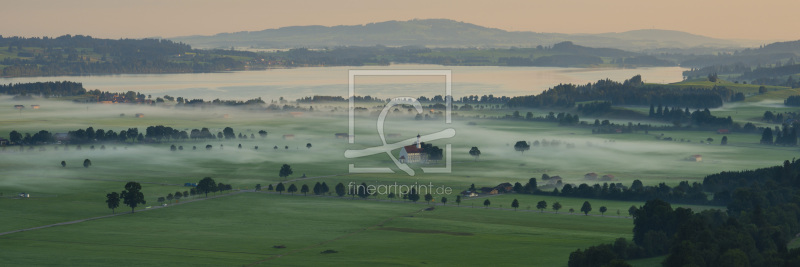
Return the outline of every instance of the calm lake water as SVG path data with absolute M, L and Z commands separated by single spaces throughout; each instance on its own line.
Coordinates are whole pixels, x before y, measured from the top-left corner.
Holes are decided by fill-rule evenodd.
M 584 84 L 602 79 L 622 81 L 640 73 L 647 83 L 670 83 L 682 80 L 684 68 L 674 67 L 641 68 L 635 69 L 600 69 L 533 67 L 479 67 L 422 65 L 393 65 L 373 67 L 322 67 L 217 73 L 181 74 L 137 74 L 90 76 L 74 76 L 15 78 L 0 78 L 1 84 L 43 81 L 73 81 L 83 83 L 85 88 L 112 92 L 137 91 L 154 97 L 167 95 L 192 99 L 199 98 L 206 100 L 221 99 L 236 99 L 241 100 L 260 97 L 266 101 L 277 100 L 280 96 L 292 100 L 305 96 L 320 95 L 331 95 L 346 96 L 348 92 L 348 71 L 370 69 L 413 70 L 452 70 L 452 93 L 455 98 L 467 95 L 479 95 L 512 96 L 536 94 L 560 83 Z M 432 96 L 444 93 L 444 76 L 430 77 L 415 76 L 397 77 L 359 77 L 355 81 L 356 95 L 370 95 L 383 98 L 398 96 Z

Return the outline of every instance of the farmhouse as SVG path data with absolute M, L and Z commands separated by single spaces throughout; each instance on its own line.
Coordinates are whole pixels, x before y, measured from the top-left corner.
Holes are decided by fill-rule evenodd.
M 592 172 L 590 173 L 585 174 L 584 179 L 589 180 L 596 180 L 598 176 L 596 173 Z
M 468 197 L 475 197 L 479 195 L 475 192 L 469 191 L 463 191 L 462 190 L 461 195 Z
M 296 137 L 295 136 L 294 134 L 286 134 L 281 137 L 285 140 L 292 140 Z
M 144 116 L 144 114 L 142 113 L 136 113 L 135 116 L 137 118 L 143 118 Z
M 6 139 L 2 138 L 0 138 L 0 146 L 4 146 L 9 144 L 10 141 Z
M 702 156 L 698 154 L 697 155 L 693 155 L 687 158 L 688 161 L 697 162 L 701 162 L 702 160 Z
M 495 188 L 487 187 L 483 187 L 480 189 L 482 193 L 492 195 L 498 194 L 498 190 Z
M 420 135 L 418 135 L 417 140 L 414 145 L 411 145 L 402 147 L 398 155 L 399 161 L 402 163 L 419 163 L 427 161 L 427 154 L 422 150 L 420 139 Z
M 502 183 L 495 187 L 496 190 L 501 193 L 505 193 L 512 192 L 513 190 L 513 186 L 511 183 L 505 182 L 506 183 Z
M 40 107 L 40 105 L 31 105 L 31 108 L 34 109 L 39 109 Z
M 606 175 L 602 176 L 601 180 L 604 181 L 612 181 L 616 178 L 615 177 L 614 175 L 607 174 L 609 175 Z
M 23 109 L 24 107 L 24 105 L 14 105 L 14 108 L 19 109 Z

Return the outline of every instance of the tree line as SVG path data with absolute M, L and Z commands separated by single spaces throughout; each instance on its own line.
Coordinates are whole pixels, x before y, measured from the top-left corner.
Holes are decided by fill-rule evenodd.
M 174 140 L 184 140 L 191 139 L 195 140 L 212 139 L 247 139 L 247 135 L 242 134 L 241 131 L 237 136 L 232 127 L 225 127 L 222 131 L 215 134 L 211 133 L 208 128 L 197 129 L 193 129 L 189 132 L 182 130 L 175 129 L 168 126 L 159 125 L 155 126 L 148 126 L 144 133 L 140 133 L 138 128 L 130 128 L 116 132 L 112 130 L 96 129 L 92 127 L 68 131 L 65 136 L 58 136 L 46 130 L 41 130 L 33 134 L 27 133 L 23 134 L 13 129 L 9 134 L 9 140 L 12 144 L 27 145 L 34 145 L 54 143 L 56 141 L 64 141 L 73 144 L 102 143 L 112 142 L 113 143 L 123 143 L 130 142 L 134 143 L 149 142 L 158 142 Z M 264 139 L 269 133 L 261 129 L 258 133 Z M 251 134 L 249 138 L 255 138 L 255 134 Z
M 71 96 L 82 95 L 86 93 L 86 89 L 84 89 L 82 83 L 66 81 L 58 81 L 54 82 L 44 82 L 22 83 L 9 84 L 5 85 L 0 84 L 0 93 L 12 95 L 39 95 L 44 97 L 55 96 Z

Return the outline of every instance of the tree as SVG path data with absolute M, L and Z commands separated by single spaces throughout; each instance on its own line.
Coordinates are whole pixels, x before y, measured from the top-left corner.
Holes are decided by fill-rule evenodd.
M 515 145 L 514 146 L 515 150 L 521 152 L 521 154 L 530 149 L 530 145 L 525 141 L 517 141 Z
M 728 140 L 727 136 L 723 136 L 723 138 L 721 140 L 721 145 L 727 145 Z
M 287 190 L 287 192 L 291 193 L 293 196 L 293 193 L 298 191 L 297 186 L 296 188 L 295 184 L 291 184 Z
M 279 194 L 282 194 L 283 191 L 285 191 L 285 187 L 283 183 L 282 182 L 278 182 L 280 183 L 276 186 L 275 191 L 279 192 Z
M 305 184 L 303 184 L 301 188 L 300 192 L 304 194 L 305 197 L 309 191 L 309 187 Z
M 174 197 L 176 201 L 179 201 L 181 197 L 182 199 L 183 195 L 180 191 L 176 191 L 178 192 L 175 192 Z
M 415 203 L 420 199 L 420 197 L 418 193 L 417 194 L 417 189 L 414 187 L 413 186 L 408 194 L 408 199 Z
M 569 210 L 570 214 L 574 213 L 575 209 L 574 211 L 574 208 L 570 208 Z
M 66 162 L 65 161 L 61 161 L 61 166 L 64 167 L 66 166 Z
M 208 192 L 213 192 L 217 187 L 217 183 L 211 178 L 209 177 L 205 177 L 198 182 L 197 187 L 196 187 L 199 193 L 203 193 L 207 197 Z
M 587 201 L 585 201 L 582 206 L 580 210 L 585 213 L 586 216 L 588 216 L 588 213 L 591 212 L 592 208 L 590 203 Z
M 484 208 L 488 208 L 488 207 L 491 203 L 489 199 L 486 199 L 483 203 L 483 205 L 486 207 Z
M 548 208 L 547 207 L 547 205 L 546 201 L 543 200 L 538 202 L 536 208 L 539 209 L 540 209 L 540 213 L 542 213 L 544 209 Z
M 481 151 L 476 147 L 472 147 L 469 152 L 470 155 L 474 157 L 476 161 L 477 161 L 481 153 Z
M 765 128 L 762 134 L 762 137 L 759 143 L 769 145 L 773 144 L 773 133 L 770 127 L 765 127 Z
M 146 204 L 143 193 L 141 191 L 141 185 L 137 182 L 128 182 L 125 186 L 125 190 L 122 191 L 120 196 L 123 200 L 123 203 L 132 208 L 132 212 L 130 213 L 134 213 L 136 207 L 140 204 Z
M 293 172 L 289 164 L 283 164 L 279 172 L 279 177 L 284 178 L 288 177 L 289 175 L 293 174 Z
M 11 131 L 9 135 L 9 141 L 14 144 L 17 144 L 21 142 L 23 138 L 23 135 L 20 133 L 14 130 L 15 131 Z
M 317 181 L 312 190 L 312 191 L 315 195 L 319 195 L 322 194 L 322 187 L 320 183 L 318 182 Z
M 225 127 L 223 130 L 222 135 L 223 135 L 225 139 L 231 139 L 236 138 L 236 136 L 233 129 L 230 127 Z
M 165 197 L 158 197 L 157 199 L 157 203 L 158 201 L 161 205 L 162 204 L 165 202 Z
M 456 202 L 458 206 L 460 206 L 461 200 L 461 195 L 457 195 Z
M 511 206 L 515 209 L 515 212 L 519 206 L 519 201 L 517 199 L 513 199 L 512 204 L 511 202 Z
M 340 182 L 335 187 L 335 193 L 340 197 L 344 196 L 346 194 L 346 190 L 344 185 Z
M 307 143 L 306 145 L 307 149 L 309 149 L 313 146 L 312 145 L 311 143 Z
M 628 209 L 628 213 L 630 216 L 634 216 L 634 215 L 638 209 L 635 205 L 633 205 Z
M 562 207 L 562 205 L 558 202 L 556 202 L 552 204 L 552 208 L 557 214 L 558 212 Z
M 329 189 L 328 185 L 324 182 L 323 182 L 321 186 L 321 194 L 329 193 L 330 190 Z
M 269 183 L 267 191 L 268 190 L 269 191 L 273 191 L 274 189 L 271 183 L 270 185 Z
M 255 187 L 255 191 L 261 191 L 262 186 L 260 185 L 262 184 L 257 184 Z
M 389 197 L 390 201 L 391 203 L 392 201 L 392 199 L 396 198 L 396 196 L 394 192 L 390 192 L 387 196 L 388 199 Z
M 366 198 L 370 195 L 367 189 L 368 187 L 366 183 L 362 182 L 362 184 L 361 185 L 357 185 L 355 189 L 355 193 L 353 197 L 356 195 L 362 198 Z
M 89 159 L 85 159 L 83 163 L 83 166 L 86 168 L 90 167 L 92 164 L 92 163 Z
M 604 206 L 601 206 L 599 209 L 600 213 L 601 211 L 601 216 L 604 216 L 604 212 L 608 211 L 606 210 L 608 209 Z
M 258 132 L 261 137 L 264 138 L 268 135 L 268 132 L 264 130 L 261 130 Z
M 204 147 L 208 150 L 210 150 L 214 147 L 213 146 L 209 144 Z
M 760 94 L 763 94 L 769 91 L 768 90 L 765 86 L 760 86 L 758 90 L 759 95 Z
M 171 152 L 172 151 L 176 151 L 177 149 L 177 148 L 173 143 L 170 147 Z
M 114 192 L 107 194 L 107 198 L 106 202 L 108 206 L 108 208 L 112 209 L 112 214 L 115 213 L 115 210 L 118 206 L 119 208 L 120 201 L 120 197 L 118 193 Z
M 429 203 L 430 205 L 430 202 L 433 198 L 431 194 L 429 193 L 427 193 L 424 197 L 428 205 Z
M 441 203 L 444 205 L 446 205 L 446 204 L 448 200 L 446 197 L 442 197 L 441 199 Z
M 172 203 L 172 201 L 174 198 L 173 194 L 171 193 L 169 193 L 166 197 L 167 200 L 171 203 Z

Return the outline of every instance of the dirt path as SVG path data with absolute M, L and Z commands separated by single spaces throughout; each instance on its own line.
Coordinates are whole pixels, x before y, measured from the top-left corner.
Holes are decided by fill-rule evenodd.
M 11 231 L 5 232 L 0 233 L 0 236 L 22 232 L 42 229 L 52 227 L 58 226 L 69 225 L 88 221 L 118 216 L 130 214 L 132 213 L 122 212 L 119 213 L 108 215 L 89 218 L 72 221 L 64 222 L 41 226 L 30 228 Z M 157 209 L 164 208 L 176 205 L 180 205 L 188 203 L 227 196 L 233 195 L 245 192 L 252 192 L 252 190 L 242 190 L 224 194 L 220 194 L 215 196 L 211 196 L 206 198 L 198 198 L 200 197 L 194 199 L 172 204 L 165 206 L 152 206 L 152 208 L 146 209 L 140 209 L 139 212 L 144 212 Z

